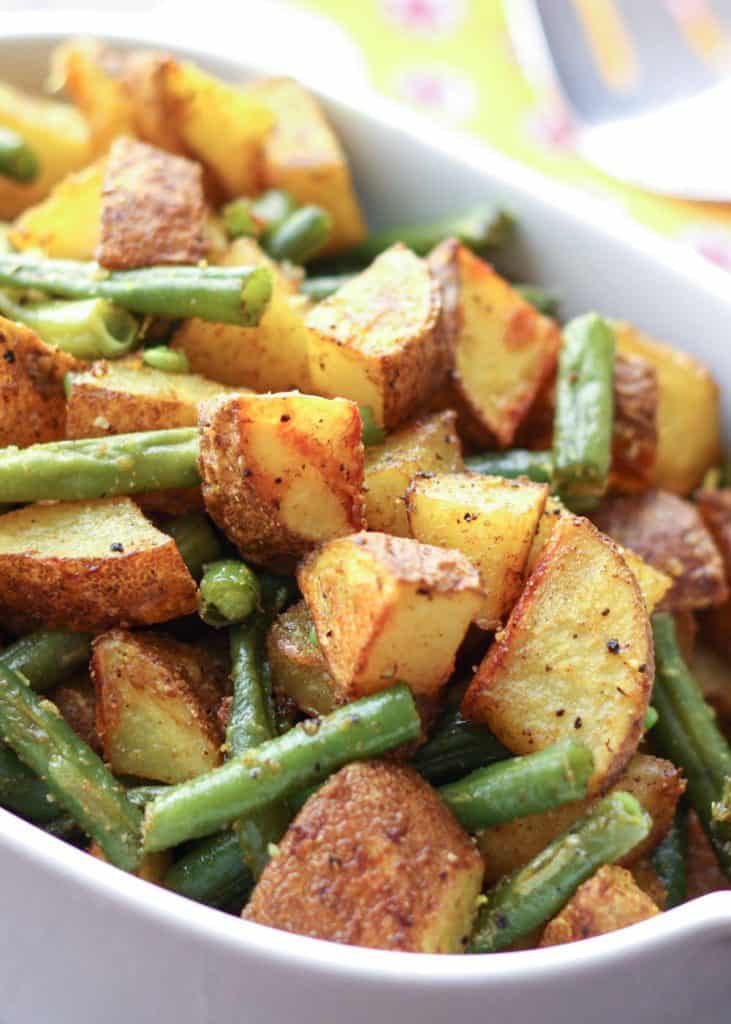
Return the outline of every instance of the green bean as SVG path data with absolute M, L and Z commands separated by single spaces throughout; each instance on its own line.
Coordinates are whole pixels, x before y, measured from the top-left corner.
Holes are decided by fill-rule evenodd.
M 309 277 L 302 281 L 300 285 L 300 292 L 316 303 L 327 298 L 354 278 L 354 273 L 346 273 Z
M 242 907 L 253 885 L 253 878 L 242 858 L 238 838 L 233 831 L 229 830 L 200 841 L 173 864 L 163 879 L 163 886 L 190 899 L 218 908 L 222 908 L 239 898 Z
M 589 812 L 549 845 L 526 865 L 505 878 L 488 895 L 486 904 L 479 910 L 476 926 L 467 953 L 489 953 L 503 950 L 545 923 L 559 911 L 579 886 L 604 864 L 613 862 L 623 857 L 649 833 L 652 820 L 632 795 L 622 792 L 614 792 L 593 805 Z
M 613 378 L 615 339 L 611 326 L 597 314 L 588 314 L 571 321 L 564 330 L 564 343 L 560 354 L 556 390 L 556 402 L 553 449 L 555 482 L 559 493 L 577 511 L 589 508 L 600 498 L 606 489 L 610 467 L 613 420 Z
M 59 816 L 59 806 L 49 792 L 47 786 L 24 765 L 10 748 L 0 743 L 0 807 L 7 809 L 34 823 L 46 824 Z
M 0 449 L 0 500 L 15 503 L 25 503 L 46 500 L 83 500 L 115 495 L 196 486 L 200 481 L 198 466 L 198 430 L 194 426 L 175 429 L 37 444 L 21 449 L 14 447 Z
M 166 345 L 147 347 L 143 354 L 143 363 L 155 369 L 168 373 L 181 374 L 188 373 L 190 369 L 188 359 L 184 352 L 173 349 Z
M 167 784 L 157 783 L 148 783 L 150 784 L 135 785 L 127 789 L 127 798 L 134 806 L 140 809 L 144 809 L 147 804 L 161 795 L 169 788 Z
M 261 241 L 265 246 L 271 234 L 297 209 L 298 204 L 292 195 L 281 189 L 269 189 L 251 201 L 250 208 L 253 217 L 262 225 L 261 232 Z
M 651 861 L 666 894 L 664 909 L 668 910 L 683 903 L 687 896 L 686 858 L 687 836 L 687 815 L 685 807 L 681 806 L 677 811 L 671 828 L 651 854 Z
M 294 577 L 278 575 L 265 570 L 258 570 L 258 576 L 260 589 L 259 600 L 259 610 L 269 616 L 274 616 L 299 599 L 301 595 Z
M 283 735 L 228 761 L 211 772 L 170 788 L 164 795 L 147 805 L 145 813 L 145 848 L 149 851 L 165 849 L 185 840 L 209 834 L 233 821 L 289 795 L 293 791 L 313 784 L 350 762 L 380 755 L 397 746 L 415 740 L 421 731 L 421 721 L 408 687 L 401 684 L 338 709 L 321 719 L 311 719 L 298 725 Z
M 249 326 L 257 324 L 269 301 L 272 284 L 271 272 L 265 267 L 176 266 L 150 267 L 126 271 L 105 271 L 95 263 L 56 259 L 40 259 L 28 254 L 0 255 L 0 285 L 14 289 L 35 290 L 67 299 L 105 298 L 136 314 L 181 318 L 197 317 L 203 320 Z
M 224 228 L 229 238 L 234 239 L 242 237 L 258 238 L 261 228 L 260 224 L 253 215 L 251 209 L 252 201 L 244 196 L 228 202 L 223 208 L 222 213 Z
M 496 738 L 486 726 L 466 720 L 461 716 L 458 703 L 444 712 L 431 737 L 415 754 L 410 764 L 430 783 L 437 785 L 461 778 L 474 770 L 510 757 L 510 753 Z
M 476 473 L 507 478 L 527 477 L 531 480 L 541 483 L 550 483 L 553 475 L 553 457 L 551 451 L 535 451 L 519 449 L 503 452 L 486 452 L 470 456 L 464 460 L 466 469 Z
M 76 670 L 87 664 L 90 657 L 91 636 L 87 634 L 62 631 L 38 631 L 20 638 L 0 653 L 0 665 L 20 673 L 35 691 L 45 691 L 51 689 Z
M 52 820 L 43 826 L 45 832 L 65 842 L 71 843 L 75 845 L 79 845 L 86 842 L 86 836 L 77 823 L 69 814 L 62 814 Z
M 50 703 L 41 699 L 28 687 L 22 676 L 0 664 L 0 736 L 38 777 L 44 781 L 55 798 L 72 816 L 84 831 L 96 841 L 110 862 L 126 870 L 134 871 L 141 860 L 140 828 L 141 813 L 128 801 L 124 790 L 89 746 L 81 740 Z
M 27 325 L 46 343 L 84 360 L 115 359 L 127 354 L 137 343 L 140 329 L 137 319 L 125 309 L 105 299 L 97 298 L 62 301 L 21 302 L 10 293 L 0 291 L 0 314 L 10 319 Z
M 332 226 L 332 219 L 329 213 L 321 207 L 312 204 L 301 207 L 293 212 L 269 234 L 265 247 L 270 256 L 277 260 L 288 260 L 295 263 L 304 264 L 323 248 L 329 237 Z
M 0 175 L 22 184 L 29 184 L 37 178 L 40 172 L 40 163 L 36 154 L 23 137 L 12 129 L 5 127 L 0 127 Z
M 219 560 L 223 553 L 223 546 L 211 522 L 205 514 L 196 512 L 169 520 L 162 525 L 161 529 L 173 538 L 188 569 L 194 579 L 199 580 L 203 574 L 203 569 L 206 564 Z
M 225 559 L 207 563 L 198 591 L 198 609 L 201 619 L 213 628 L 219 628 L 245 621 L 256 610 L 260 596 L 260 589 L 257 576 L 244 562 L 232 559 Z
M 658 714 L 656 709 L 651 704 L 648 708 L 645 714 L 643 725 L 644 731 L 647 732 L 651 730 L 657 723 L 658 719 Z
M 522 297 L 526 301 L 533 306 L 542 314 L 553 317 L 557 315 L 560 303 L 560 295 L 556 290 L 528 284 L 517 284 L 513 287 Z
M 512 758 L 491 766 L 479 769 L 462 779 L 440 788 L 439 795 L 462 825 L 469 831 L 473 832 L 530 815 L 543 813 L 563 804 L 586 797 L 588 782 L 593 770 L 593 757 L 590 750 L 582 744 L 571 741 L 565 741 L 526 756 Z
M 362 405 L 359 408 L 362 424 L 362 441 L 365 446 L 374 446 L 382 444 L 386 439 L 386 433 L 384 429 L 377 424 L 370 406 Z

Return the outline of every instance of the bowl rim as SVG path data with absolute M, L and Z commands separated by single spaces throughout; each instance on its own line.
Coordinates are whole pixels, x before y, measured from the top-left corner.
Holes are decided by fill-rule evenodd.
M 573 977 L 615 964 L 622 960 L 698 938 L 731 940 L 731 890 L 710 894 L 628 928 L 572 944 L 570 957 L 562 947 L 510 952 L 495 956 L 450 956 L 398 952 L 349 946 L 278 930 L 217 911 L 125 873 L 69 845 L 0 808 L 0 855 L 5 847 L 59 878 L 88 890 L 109 903 L 130 905 L 140 916 L 243 954 L 264 956 L 286 968 L 293 960 L 315 973 L 325 974 L 336 970 L 361 979 L 396 985 L 418 983 L 420 987 L 452 987 L 466 983 L 527 982 L 568 974 Z M 731 308 L 731 280 L 727 272 L 712 265 L 685 246 L 666 239 L 635 222 L 616 218 L 605 204 L 519 164 L 461 132 L 441 126 L 359 85 L 351 89 L 321 87 L 321 82 L 309 83 L 315 91 L 345 111 L 352 108 L 411 137 L 428 140 L 431 148 L 449 153 L 454 161 L 467 164 L 494 178 L 507 191 L 546 203 L 574 222 L 592 221 L 601 230 L 648 260 L 672 264 L 676 273 L 704 295 Z M 242 74 L 276 73 L 276 67 L 242 59 L 233 51 L 203 46 L 182 30 L 173 44 L 152 20 L 130 33 L 128 17 L 84 11 L 58 12 L 43 10 L 42 19 L 27 12 L 5 12 L 0 30 L 0 46 L 36 42 L 51 45 L 74 35 L 96 36 L 127 45 L 156 45 L 208 62 L 220 61 L 241 68 Z

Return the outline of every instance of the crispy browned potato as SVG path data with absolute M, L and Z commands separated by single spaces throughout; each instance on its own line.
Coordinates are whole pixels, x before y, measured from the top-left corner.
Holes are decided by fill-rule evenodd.
M 654 652 L 649 618 L 637 581 L 614 544 L 583 518 L 561 516 L 504 629 L 481 664 L 465 696 L 462 709 L 467 718 L 487 723 L 500 740 L 516 754 L 528 754 L 569 737 L 583 742 L 593 751 L 595 767 L 590 783 L 590 794 L 606 790 L 616 781 L 634 753 L 642 733 L 654 675 Z
M 336 698 L 352 700 L 404 680 L 417 694 L 435 695 L 453 672 L 455 655 L 484 598 L 478 572 L 463 554 L 419 543 L 414 540 L 372 532 L 356 534 L 327 543 L 309 557 L 299 568 L 298 580 L 316 630 L 318 642 L 336 684 Z
M 66 721 L 82 740 L 98 753 L 102 752 L 101 740 L 96 727 L 96 709 L 95 692 L 87 670 L 54 688 L 50 695 L 50 698 Z
M 323 252 L 330 252 L 358 244 L 365 236 L 365 226 L 354 191 L 347 161 L 336 136 L 314 96 L 292 78 L 271 78 L 257 81 L 249 89 L 252 95 L 269 109 L 274 117 L 274 126 L 263 142 L 262 173 L 264 186 L 286 189 L 301 204 L 316 204 L 328 210 L 333 220 L 330 238 Z
M 449 308 L 443 321 L 453 359 L 452 392 L 458 403 L 455 407 L 460 414 L 460 429 L 474 443 L 509 447 L 514 441 L 519 425 L 528 414 L 537 396 L 554 373 L 560 342 L 560 333 L 555 321 L 540 314 L 485 262 L 452 238 L 441 244 L 429 257 L 430 268 L 442 285 L 442 303 Z
M 42 342 L 35 333 L 25 326 L 0 317 L 0 447 L 15 445 L 22 447 L 64 438 L 65 408 L 64 377 L 67 372 L 82 365 L 73 357 Z
M 95 639 L 91 667 L 96 693 L 96 726 L 102 741 L 105 759 L 114 772 L 173 784 L 184 781 L 209 770 L 221 762 L 223 734 L 215 714 L 221 694 L 215 685 L 210 656 L 194 647 L 154 633 L 132 633 L 117 628 Z
M 311 310 L 305 321 L 310 330 L 309 365 L 313 390 L 325 395 L 346 397 L 371 408 L 377 424 L 392 429 L 416 413 L 437 385 L 444 371 L 444 341 L 439 319 L 441 306 L 438 287 L 430 274 L 428 265 L 399 242 L 382 254 L 361 274 Z
M 181 140 L 175 121 L 170 115 L 165 95 L 164 66 L 170 55 L 160 52 L 145 50 L 136 50 L 122 55 L 120 71 L 126 93 L 131 97 L 133 106 L 134 133 L 142 140 L 171 153 L 186 155 L 187 151 Z
M 615 359 L 614 374 L 614 415 L 610 485 L 612 489 L 631 492 L 651 487 L 656 462 L 658 442 L 658 412 L 659 390 L 656 370 L 648 361 L 636 356 L 629 356 L 619 353 Z
M 173 540 L 153 527 L 130 498 L 119 497 L 99 500 L 29 505 L 0 517 L 0 621 L 19 633 L 40 627 L 92 632 L 119 625 L 153 624 L 196 611 L 196 587 Z
M 629 871 L 617 866 L 605 865 L 579 887 L 564 908 L 546 925 L 540 943 L 541 947 L 554 946 L 602 935 L 647 919 L 660 913 L 658 906 L 639 887 Z
M 460 441 L 455 428 L 456 415 L 451 409 L 418 419 L 389 435 L 383 444 L 367 447 L 365 457 L 365 487 L 366 517 L 369 529 L 400 536 L 410 536 L 410 531 L 406 506 L 406 492 L 411 482 L 418 474 L 459 472 L 464 469 Z
M 700 490 L 696 495 L 696 502 L 704 522 L 711 534 L 717 546 L 722 558 L 727 579 L 731 581 L 731 487 L 719 490 Z
M 20 134 L 27 142 L 39 159 L 40 169 L 38 176 L 33 182 L 25 184 L 17 182 L 5 176 L 0 176 L 0 219 L 9 220 L 19 215 L 22 211 L 43 199 L 54 185 L 68 174 L 85 166 L 91 158 L 89 131 L 85 121 L 78 111 L 68 104 L 24 94 L 5 83 L 0 83 L 0 124 Z
M 327 714 L 335 708 L 334 684 L 318 642 L 311 617 L 304 601 L 300 601 L 278 616 L 268 632 L 267 641 L 267 652 L 271 671 L 273 688 L 278 697 L 293 701 L 299 709 L 307 715 L 316 716 Z
M 10 231 L 10 241 L 17 250 L 40 249 L 47 257 L 92 260 L 99 241 L 102 185 L 104 173 L 104 160 L 100 160 L 79 171 L 71 173 L 56 184 L 46 198 L 25 210 Z
M 184 352 L 192 370 L 214 380 L 237 387 L 244 386 L 259 391 L 282 391 L 297 389 L 306 392 L 311 391 L 308 360 L 309 333 L 305 325 L 305 316 L 309 305 L 305 297 L 297 294 L 296 286 L 279 267 L 270 261 L 252 239 L 240 238 L 235 241 L 218 262 L 225 266 L 266 265 L 272 273 L 274 290 L 258 326 L 250 327 L 208 322 L 193 318 L 184 321 L 174 336 L 173 347 Z
M 691 811 L 688 816 L 687 831 L 686 866 L 687 900 L 698 898 L 712 892 L 731 889 L 731 885 L 721 869 L 714 852 L 706 836 L 695 812 Z
M 458 953 L 466 946 L 484 873 L 476 848 L 430 787 L 414 771 L 403 765 L 373 761 L 350 765 L 338 772 L 305 804 L 264 871 L 242 916 L 269 926 L 345 944 L 413 952 Z
M 661 912 L 666 909 L 667 891 L 656 871 L 651 858 L 646 856 L 635 862 L 629 869 L 636 884 L 655 904 Z
M 486 863 L 486 881 L 491 884 L 503 876 L 527 863 L 589 810 L 593 799 L 585 799 L 567 804 L 542 814 L 523 818 L 481 831 L 478 841 Z M 677 804 L 685 789 L 685 782 L 677 768 L 669 761 L 643 754 L 636 754 L 612 789 L 632 793 L 653 820 L 649 835 L 619 862 L 625 866 L 633 865 L 651 851 L 663 838 L 672 824 Z
M 464 473 L 441 473 L 415 478 L 407 493 L 407 511 L 412 535 L 419 541 L 461 551 L 480 571 L 485 597 L 477 619 L 477 625 L 489 631 L 497 628 L 511 610 L 524 584 L 526 563 L 548 493 L 548 486 L 524 481 Z
M 718 462 L 720 447 L 720 409 L 718 388 L 708 369 L 691 356 L 654 340 L 627 323 L 617 323 L 615 327 L 619 354 L 641 357 L 656 369 L 659 393 L 658 402 L 658 445 L 653 480 L 655 487 L 686 496 L 700 484 L 707 470 Z
M 97 361 L 88 372 L 74 374 L 69 387 L 66 411 L 66 433 L 69 438 L 93 437 L 113 434 L 174 428 L 197 425 L 199 404 L 229 390 L 224 386 L 194 374 L 165 373 L 131 360 L 111 362 Z
M 244 556 L 259 564 L 291 568 L 296 560 L 320 542 L 358 530 L 364 521 L 362 492 L 364 459 L 359 410 L 354 403 L 341 399 L 326 399 L 292 392 L 279 394 L 221 396 L 201 405 L 200 417 L 201 431 L 200 464 L 204 498 L 208 512 Z
M 100 238 L 95 255 L 100 264 L 110 269 L 127 269 L 164 264 L 195 264 L 207 255 L 205 226 L 207 213 L 204 200 L 201 165 L 123 135 L 113 142 L 106 161 L 101 197 Z
M 696 609 L 722 603 L 728 594 L 721 556 L 696 507 L 673 494 L 652 490 L 637 495 L 609 497 L 592 516 L 597 526 L 616 541 L 637 554 L 672 579 L 673 584 L 661 603 L 661 608 L 672 611 Z

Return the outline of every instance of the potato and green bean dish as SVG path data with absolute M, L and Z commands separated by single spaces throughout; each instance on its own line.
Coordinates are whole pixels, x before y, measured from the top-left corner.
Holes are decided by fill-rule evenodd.
M 718 386 L 705 366 L 633 324 L 589 311 L 563 323 L 558 292 L 500 274 L 518 224 L 492 201 L 385 230 L 367 230 L 343 149 L 317 99 L 289 77 L 232 84 L 162 52 L 111 49 L 90 40 L 72 40 L 55 52 L 50 80 L 65 97 L 37 98 L 0 85 L 0 631 L 0 807 L 110 865 L 249 922 L 345 944 L 411 952 L 481 954 L 570 943 L 647 919 L 731 881 L 731 475 L 724 459 Z

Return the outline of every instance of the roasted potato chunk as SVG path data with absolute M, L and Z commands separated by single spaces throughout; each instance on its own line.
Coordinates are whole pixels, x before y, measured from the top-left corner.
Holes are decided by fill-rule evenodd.
M 384 532 L 396 536 L 410 536 L 410 531 L 406 506 L 406 492 L 413 479 L 419 474 L 459 472 L 464 468 L 460 441 L 455 429 L 455 412 L 449 410 L 414 421 L 388 436 L 384 444 L 367 447 L 365 456 L 366 518 L 369 529 Z
M 433 252 L 429 261 L 433 272 L 442 283 L 442 301 L 455 307 L 452 315 L 444 317 L 453 358 L 452 391 L 459 404 L 460 428 L 472 442 L 509 447 L 513 442 L 519 425 L 527 415 L 536 397 L 555 371 L 561 335 L 555 321 L 540 314 L 485 262 L 454 240 L 447 240 Z M 455 276 L 459 287 L 453 287 Z
M 708 490 L 700 490 L 696 496 L 696 502 L 704 523 L 711 534 L 721 555 L 727 580 L 731 580 L 731 487 L 716 491 Z
M 627 323 L 615 324 L 618 352 L 623 355 L 640 357 L 656 369 L 659 394 L 657 415 L 658 443 L 653 482 L 656 487 L 682 495 L 687 495 L 700 484 L 707 470 L 717 462 L 720 448 L 720 409 L 718 387 L 706 367 L 687 354 L 653 340 Z
M 206 214 L 200 165 L 182 157 L 173 155 L 124 135 L 114 140 L 107 158 L 101 195 L 100 240 L 96 252 L 98 263 L 110 269 L 127 269 L 164 264 L 195 264 L 206 256 Z
M 462 551 L 480 571 L 485 597 L 477 619 L 477 625 L 489 631 L 497 628 L 513 607 L 523 586 L 525 566 L 548 493 L 547 485 L 467 473 L 443 474 L 415 478 L 407 493 L 407 511 L 412 535 L 419 541 Z
M 673 583 L 660 605 L 665 610 L 690 610 L 722 603 L 728 595 L 721 556 L 696 507 L 673 494 L 653 490 L 638 495 L 609 497 L 591 517 L 601 530 L 671 578 Z
M 26 184 L 18 183 L 5 176 L 0 177 L 0 219 L 7 220 L 15 217 L 28 207 L 41 201 L 55 184 L 69 174 L 85 166 L 91 157 L 89 131 L 85 121 L 78 111 L 68 104 L 24 94 L 3 82 L 0 86 L 0 125 L 18 132 L 26 141 L 39 159 L 40 173 L 34 182 Z
M 104 160 L 90 165 L 84 169 L 70 174 L 55 185 L 47 198 L 26 210 L 16 222 L 10 233 L 10 240 L 17 250 L 40 249 L 48 258 L 64 258 L 82 260 L 92 260 L 99 242 L 101 209 L 101 197 L 104 172 Z
M 379 256 L 368 268 L 326 300 L 316 305 L 307 316 L 306 323 L 310 330 L 309 365 L 313 391 L 330 396 L 342 395 L 370 408 L 378 425 L 392 429 L 413 415 L 425 402 L 439 381 L 444 365 L 443 333 L 439 328 L 440 303 L 439 292 L 426 263 L 398 243 Z
M 610 488 L 622 491 L 632 491 L 643 490 L 651 485 L 656 463 L 658 440 L 658 412 L 659 390 L 656 369 L 644 359 L 619 353 L 615 359 L 614 374 L 614 415 Z
M 661 911 L 666 909 L 668 893 L 653 864 L 651 857 L 647 856 L 637 861 L 631 866 L 630 871 L 635 882 L 642 892 L 646 894 Z
M 65 399 L 63 384 L 65 374 L 79 365 L 73 357 L 42 342 L 35 333 L 25 326 L 0 317 L 0 447 L 15 445 L 19 447 L 61 439 L 64 435 Z
M 488 724 L 500 740 L 516 754 L 529 754 L 568 737 L 584 742 L 592 751 L 596 766 L 588 787 L 591 795 L 608 789 L 622 773 L 640 741 L 654 676 L 654 653 L 649 618 L 637 581 L 614 544 L 583 518 L 561 516 L 499 639 L 490 648 L 465 695 L 462 712 L 469 718 Z
M 267 634 L 267 653 L 271 669 L 273 690 L 282 699 L 293 701 L 301 711 L 310 716 L 326 715 L 335 708 L 334 684 L 316 637 L 311 617 L 304 601 L 300 601 L 278 616 Z
M 298 580 L 317 633 L 318 642 L 335 683 L 337 698 L 349 701 L 391 686 L 396 681 L 406 682 L 416 694 L 435 695 L 453 672 L 455 656 L 469 625 L 479 611 L 483 598 L 478 572 L 463 554 L 419 543 L 415 540 L 368 532 L 331 541 L 312 554 L 299 569 Z
M 360 415 L 356 405 L 341 399 L 330 400 L 293 392 L 281 394 L 222 396 L 200 406 L 201 435 L 200 464 L 204 499 L 209 513 L 246 559 L 286 569 L 318 543 L 360 529 L 363 519 L 363 452 Z
M 134 634 L 123 630 L 113 630 L 95 639 L 91 668 L 96 694 L 96 724 L 103 746 L 104 756 L 114 772 L 173 784 L 184 781 L 211 769 L 221 762 L 222 731 L 215 716 L 199 694 L 202 677 L 211 671 L 205 653 L 170 638 L 149 633 Z
M 235 241 L 219 263 L 229 266 L 266 264 L 273 275 L 273 292 L 258 326 L 248 327 L 208 322 L 196 319 L 185 320 L 175 334 L 173 347 L 184 352 L 192 370 L 229 385 L 249 387 L 258 391 L 311 390 L 308 360 L 309 333 L 305 325 L 306 299 L 296 293 L 295 285 L 264 254 L 252 239 L 242 238 Z
M 511 822 L 481 831 L 478 842 L 486 863 L 486 881 L 491 884 L 504 875 L 526 864 L 589 810 L 593 800 L 586 799 L 563 805 L 542 814 L 517 819 Z M 669 761 L 643 754 L 636 754 L 612 789 L 632 793 L 652 819 L 652 828 L 647 837 L 619 862 L 625 866 L 634 865 L 655 847 L 663 838 L 672 824 L 678 802 L 685 789 L 685 783 L 678 769 Z
M 62 716 L 80 738 L 98 753 L 102 753 L 101 739 L 96 727 L 96 705 L 95 692 L 87 670 L 56 687 L 51 691 L 50 698 Z
M 39 627 L 93 632 L 118 625 L 153 624 L 196 611 L 196 587 L 172 538 L 154 528 L 130 499 L 122 497 L 85 501 L 30 505 L 0 516 L 0 620 L 16 632 L 25 632 Z
M 349 765 L 331 778 L 305 805 L 279 845 L 279 854 L 268 863 L 242 916 L 268 926 L 351 945 L 415 952 L 461 953 L 469 935 L 482 880 L 482 866 L 476 848 L 433 791 L 412 769 L 402 765 L 374 761 Z
M 269 109 L 274 117 L 274 125 L 263 144 L 262 171 L 264 187 L 284 188 L 301 204 L 316 204 L 328 210 L 333 220 L 330 238 L 323 252 L 330 252 L 358 244 L 365 236 L 365 226 L 354 191 L 347 161 L 336 136 L 314 96 L 292 78 L 274 78 L 256 81 L 248 91 Z
M 66 413 L 66 431 L 69 438 L 93 437 L 113 434 L 174 428 L 197 425 L 199 404 L 228 390 L 224 386 L 194 374 L 167 373 L 133 362 L 102 362 L 94 363 L 89 371 L 73 375 L 69 388 Z
M 647 919 L 660 913 L 658 906 L 639 887 L 629 871 L 617 866 L 605 865 L 580 886 L 564 908 L 546 925 L 540 943 L 541 947 L 554 946 L 602 935 Z
M 176 132 L 190 153 L 212 173 L 227 196 L 256 193 L 262 183 L 261 162 L 262 147 L 275 120 L 271 111 L 251 93 L 208 75 L 192 64 L 168 59 L 161 65 L 162 86 L 169 115 Z

